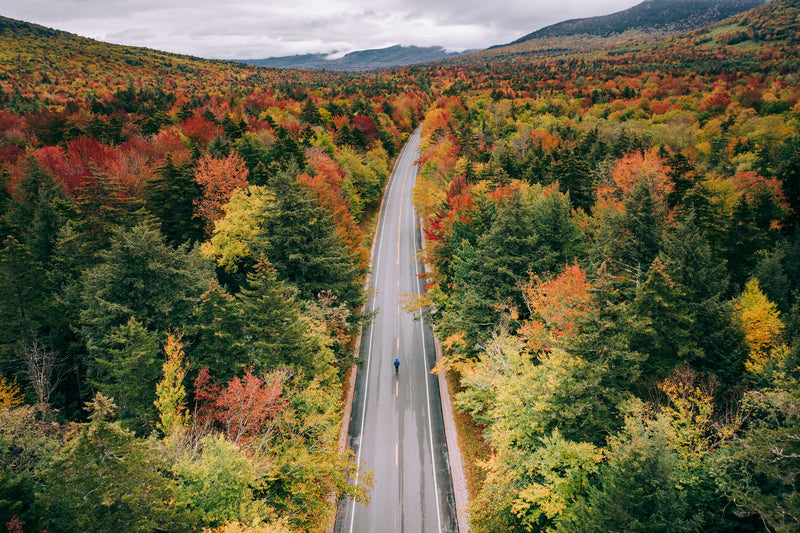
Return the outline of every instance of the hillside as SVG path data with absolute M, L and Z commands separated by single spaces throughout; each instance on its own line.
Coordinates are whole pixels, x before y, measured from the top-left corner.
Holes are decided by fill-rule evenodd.
M 386 48 L 357 51 L 351 52 L 338 59 L 328 59 L 328 54 L 312 54 L 300 55 L 241 61 L 248 64 L 267 67 L 312 70 L 324 70 L 348 72 L 383 69 L 423 63 L 460 55 L 456 53 L 451 53 L 440 47 L 423 47 L 394 45 Z
M 683 32 L 709 25 L 731 16 L 764 4 L 765 0 L 646 0 L 631 8 L 610 15 L 564 21 L 533 32 L 511 43 L 517 44 L 534 39 L 546 37 L 563 37 L 582 34 L 607 37 L 633 30 L 648 31 Z
M 764 4 L 765 0 L 646 0 L 632 8 L 608 15 L 566 21 L 543 28 L 507 44 L 493 47 L 481 55 L 488 57 L 499 57 L 507 54 L 536 53 L 549 55 L 616 47 L 663 38 L 710 25 L 734 15 Z
M 229 61 L 217 61 L 141 48 L 109 44 L 31 23 L 0 17 L 0 80 L 5 94 L 14 96 L 21 106 L 27 97 L 59 105 L 67 100 L 91 94 L 98 98 L 131 86 L 187 91 L 238 86 L 252 87 L 258 84 L 310 82 L 308 74 L 297 71 L 278 72 Z

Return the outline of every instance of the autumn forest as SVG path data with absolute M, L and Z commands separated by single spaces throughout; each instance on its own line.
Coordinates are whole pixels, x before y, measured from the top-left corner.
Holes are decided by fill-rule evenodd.
M 327 531 L 339 497 L 368 501 L 370 476 L 339 446 L 344 389 L 360 328 L 372 318 L 364 310 L 372 240 L 386 181 L 404 141 L 421 123 L 422 147 L 414 198 L 425 239 L 426 293 L 413 303 L 433 324 L 444 354 L 438 365 L 451 385 L 470 494 L 469 521 L 474 532 L 506 531 L 793 532 L 800 522 L 800 2 L 778 0 L 708 27 L 669 36 L 630 36 L 623 42 L 573 38 L 560 49 L 530 42 L 428 64 L 360 74 L 277 70 L 111 45 L 0 17 L 0 529 L 11 532 L 158 531 L 271 532 Z

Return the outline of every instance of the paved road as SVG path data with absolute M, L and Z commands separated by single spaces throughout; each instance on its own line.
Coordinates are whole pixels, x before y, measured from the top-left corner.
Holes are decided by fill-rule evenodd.
M 435 358 L 432 336 L 429 327 L 401 309 L 402 294 L 421 292 L 422 284 L 418 277 L 423 267 L 416 259 L 416 251 L 420 240 L 411 195 L 417 171 L 414 161 L 419 157 L 419 132 L 411 137 L 399 158 L 386 193 L 373 259 L 372 284 L 373 295 L 368 308 L 378 313 L 372 325 L 363 332 L 361 347 L 362 366 L 358 370 L 348 437 L 348 443 L 365 467 L 374 471 L 375 481 L 369 505 L 340 501 L 335 529 L 337 533 L 368 532 L 458 532 L 458 527 L 449 468 L 437 377 L 429 374 Z M 400 369 L 396 375 L 393 365 L 395 356 L 400 359 Z

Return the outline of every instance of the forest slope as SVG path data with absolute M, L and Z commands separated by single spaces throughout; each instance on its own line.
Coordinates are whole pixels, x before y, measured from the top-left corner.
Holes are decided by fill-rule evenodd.
M 510 43 L 493 47 L 482 54 L 486 57 L 500 57 L 511 54 L 562 54 L 566 52 L 584 52 L 600 48 L 608 49 L 633 43 L 658 39 L 709 26 L 734 15 L 764 5 L 764 0 L 647 0 L 631 8 L 610 15 L 565 21 L 540 29 Z

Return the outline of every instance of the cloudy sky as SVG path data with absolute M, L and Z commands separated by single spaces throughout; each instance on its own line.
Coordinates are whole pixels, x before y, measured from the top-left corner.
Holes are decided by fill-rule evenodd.
M 279 0 L 0 0 L 0 15 L 35 23 L 112 43 L 140 46 L 209 58 L 248 59 L 308 53 L 338 53 L 395 45 L 442 46 L 450 50 L 476 49 L 509 42 L 542 27 L 564 20 L 612 13 L 639 4 L 639 0 Z

